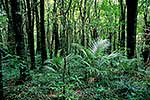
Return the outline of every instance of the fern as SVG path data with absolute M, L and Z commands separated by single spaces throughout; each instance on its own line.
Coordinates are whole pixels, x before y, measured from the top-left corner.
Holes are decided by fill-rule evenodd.
M 61 68 L 62 70 L 62 67 L 64 64 L 63 58 L 61 57 L 54 57 L 56 58 L 46 60 L 44 63 L 45 66 L 44 67 L 54 72 L 59 71 Z

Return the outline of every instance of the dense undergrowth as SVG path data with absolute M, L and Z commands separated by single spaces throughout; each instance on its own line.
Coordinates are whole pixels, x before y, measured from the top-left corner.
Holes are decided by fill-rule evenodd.
M 80 51 L 77 54 L 71 53 L 68 56 L 64 57 L 59 56 L 52 59 L 45 60 L 45 65 L 41 67 L 37 60 L 37 69 L 27 72 L 30 76 L 32 80 L 28 80 L 21 85 L 16 85 L 16 82 L 19 77 L 19 66 L 24 66 L 24 63 L 19 62 L 17 56 L 7 55 L 8 59 L 4 59 L 3 64 L 3 73 L 4 91 L 4 95 L 6 100 L 65 100 L 123 100 L 150 100 L 150 66 L 144 66 L 142 58 L 138 57 L 133 59 L 129 59 L 119 51 L 115 52 L 110 53 L 112 54 L 107 54 L 106 51 L 107 46 L 109 46 L 106 40 L 99 40 L 99 42 L 93 43 L 90 48 L 85 48 L 78 44 L 71 44 Z

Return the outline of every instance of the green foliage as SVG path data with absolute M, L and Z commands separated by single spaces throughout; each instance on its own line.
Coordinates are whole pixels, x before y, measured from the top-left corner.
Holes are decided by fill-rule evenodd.
M 6 15 L 4 15 L 0 13 L 0 48 L 5 47 L 6 49 L 7 37 L 6 39 L 7 33 L 7 19 Z
M 99 55 L 93 52 L 91 48 L 86 48 L 81 46 L 77 44 L 72 44 L 77 48 L 81 50 L 80 54 L 71 54 L 67 56 L 67 66 L 65 76 L 65 84 L 62 79 L 62 75 L 64 71 L 64 57 L 55 57 L 52 59 L 48 59 L 45 63 L 44 71 L 40 72 L 35 70 L 30 72 L 33 80 L 29 81 L 22 85 L 14 86 L 12 79 L 15 80 L 18 76 L 18 67 L 24 63 L 20 63 L 17 57 L 9 55 L 6 55 L 5 59 L 3 63 L 3 71 L 5 87 L 4 90 L 7 91 L 5 95 L 7 99 L 20 99 L 24 100 L 29 99 L 36 99 L 43 100 L 56 99 L 61 100 L 64 96 L 68 100 L 84 100 L 82 99 L 91 100 L 95 99 L 108 100 L 113 100 L 111 99 L 118 100 L 125 99 L 142 100 L 149 99 L 150 89 L 149 90 L 150 73 L 142 68 L 143 66 L 141 58 L 128 59 L 120 53 L 116 52 L 112 52 L 111 54 L 105 54 L 103 50 L 99 50 Z M 65 86 L 65 94 L 62 92 Z M 12 65 L 12 68 L 7 65 Z
M 19 76 L 19 66 L 23 65 L 19 62 L 19 61 L 17 56 L 13 56 L 13 55 L 8 54 L 4 57 L 3 57 L 2 61 L 3 65 L 2 63 L 3 69 L 2 67 L 3 71 L 3 74 L 4 78 L 3 76 L 4 84 L 10 80 L 10 78 L 20 77 Z
M 64 65 L 64 62 L 62 57 L 56 57 L 54 58 L 49 60 L 49 59 L 45 61 L 45 66 L 43 66 L 54 72 L 61 70 L 62 70 L 62 66 Z M 49 66 L 48 67 L 48 65 L 49 65 Z
M 46 38 L 48 47 L 46 51 L 52 51 L 52 54 L 46 53 L 52 55 L 53 59 L 47 59 L 42 66 L 41 57 L 39 54 L 35 56 L 37 69 L 27 72 L 32 78 L 32 80 L 24 82 L 25 83 L 21 85 L 17 85 L 16 82 L 20 76 L 20 68 L 25 68 L 29 69 L 30 66 L 28 54 L 28 47 L 26 47 L 26 52 L 27 58 L 20 58 L 15 55 L 11 55 L 7 53 L 2 59 L 3 84 L 4 86 L 4 95 L 6 100 L 61 100 L 65 97 L 65 100 L 150 100 L 150 70 L 149 66 L 145 69 L 141 56 L 141 52 L 144 47 L 143 30 L 144 23 L 143 16 L 143 12 L 146 8 L 145 1 L 139 0 L 140 6 L 137 25 L 137 58 L 132 59 L 128 59 L 122 52 L 126 51 L 114 51 L 109 54 L 107 52 L 107 48 L 111 45 L 120 48 L 118 45 L 120 32 L 121 32 L 120 27 L 120 5 L 111 1 L 113 0 L 87 0 L 86 11 L 84 11 L 84 5 L 83 0 L 72 0 L 72 3 L 70 9 L 68 9 L 68 13 L 64 14 L 62 8 L 62 2 L 56 2 L 56 18 L 54 18 L 53 5 L 53 0 L 47 0 L 45 4 L 45 10 L 46 8 L 45 17 L 46 18 L 45 23 L 47 36 Z M 7 48 L 8 46 L 7 42 L 8 24 L 7 20 L 10 20 L 3 13 L 0 17 L 0 48 Z M 55 49 L 57 41 L 54 33 L 53 35 L 53 22 L 56 21 L 58 25 L 58 40 L 60 40 L 58 44 L 58 52 L 55 58 L 54 56 Z M 87 47 L 81 46 L 82 26 L 82 20 L 85 16 L 84 30 L 85 35 L 85 39 Z M 68 56 L 63 57 L 61 56 L 62 48 L 62 43 L 67 49 Z M 91 42 L 94 29 L 95 29 L 98 35 L 98 39 L 92 42 Z M 66 11 L 69 5 L 70 0 L 66 0 L 64 3 L 64 12 Z M 22 25 L 24 32 L 26 27 L 27 22 L 25 17 L 23 15 L 24 20 Z M 109 33 L 112 33 L 112 39 L 110 44 L 107 39 Z M 26 46 L 28 46 L 26 33 L 24 34 L 25 38 Z M 94 5 L 94 1 L 97 1 L 97 6 Z M 26 10 L 23 9 L 24 15 L 26 15 Z M 80 8 L 81 6 L 82 14 L 80 14 Z M 37 4 L 37 8 L 39 9 L 39 4 Z M 112 43 L 115 39 L 116 43 Z M 113 33 L 117 36 L 115 38 Z M 35 37 L 38 34 L 34 34 Z M 66 20 L 61 19 L 65 18 Z M 65 23 L 61 22 L 65 21 Z

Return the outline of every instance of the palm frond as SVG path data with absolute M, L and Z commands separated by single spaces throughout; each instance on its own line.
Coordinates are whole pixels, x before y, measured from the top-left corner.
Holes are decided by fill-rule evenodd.
M 91 43 L 91 44 L 90 48 L 93 53 L 97 55 L 104 50 L 109 47 L 110 44 L 108 40 L 107 39 L 101 40 L 103 39 L 98 39 L 94 41 Z

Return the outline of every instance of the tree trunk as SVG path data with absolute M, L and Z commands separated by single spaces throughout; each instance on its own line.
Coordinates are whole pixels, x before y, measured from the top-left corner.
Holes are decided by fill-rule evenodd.
M 108 37 L 110 44 L 108 50 L 108 54 L 111 54 L 112 48 L 112 34 L 113 33 L 109 32 L 109 36 Z
M 53 34 L 55 41 L 55 49 L 54 53 L 55 51 L 54 56 L 56 56 L 59 48 L 59 39 L 58 30 L 57 17 L 56 13 L 57 14 L 56 2 L 57 4 L 56 0 L 54 0 L 54 4 L 53 13 L 54 18 L 53 25 Z
M 119 22 L 118 33 L 118 37 L 117 35 L 118 39 L 117 47 L 118 51 L 120 48 L 120 44 L 121 38 L 120 40 L 121 34 L 121 25 L 120 27 L 121 22 L 120 24 L 121 20 L 120 22 L 121 18 L 119 18 Z
M 8 1 L 9 0 L 2 0 L 1 3 L 3 7 L 3 8 L 5 11 L 7 15 L 8 21 L 8 31 L 7 36 L 8 34 L 7 38 L 8 37 L 7 42 L 8 46 L 7 44 L 8 48 L 10 54 L 15 54 L 15 34 L 13 28 L 12 18 L 11 13 L 11 9 L 9 8 L 10 4 Z
M 0 96 L 1 100 L 5 99 L 3 97 L 3 81 L 2 68 L 2 54 L 0 50 Z
M 15 0 L 14 2 L 14 0 L 10 0 L 11 4 L 11 9 L 12 7 L 11 12 L 12 14 L 13 28 L 16 35 L 15 34 L 16 46 L 16 52 L 18 56 L 23 57 L 24 57 L 24 52 L 25 54 L 24 49 L 25 51 L 24 46 L 25 48 L 24 43 L 24 36 L 22 26 L 22 17 L 20 7 L 20 1 L 19 0 Z
M 126 9 L 125 11 L 125 5 L 123 4 L 123 0 L 120 0 L 121 16 L 120 22 L 121 26 L 121 39 L 120 44 L 121 50 L 124 50 L 125 48 L 125 13 Z
M 86 39 L 85 32 L 85 28 L 86 14 L 86 6 L 87 0 L 84 0 L 84 4 L 83 13 L 82 10 L 82 6 L 81 8 L 82 2 L 82 0 L 81 0 L 80 9 L 80 13 L 82 24 L 82 31 L 81 44 L 84 46 L 86 46 Z
M 114 32 L 114 36 L 112 37 L 114 37 L 113 44 L 113 51 L 117 50 L 116 49 L 116 39 L 117 37 L 116 36 L 117 32 Z
M 60 45 L 62 50 L 61 51 L 61 56 L 65 56 L 66 54 L 66 44 L 67 46 L 66 41 L 66 37 L 65 39 L 66 35 L 66 18 L 64 6 L 65 2 L 64 4 L 64 0 L 61 0 L 61 11 L 60 9 L 61 17 L 61 25 L 62 29 L 61 27 L 60 37 L 60 41 L 61 45 Z
M 145 40 L 144 43 L 145 41 L 145 45 L 143 53 L 144 62 L 145 64 L 149 62 L 150 60 L 150 19 L 148 19 L 148 13 L 149 13 L 148 9 L 149 5 L 148 0 L 147 0 L 146 5 L 146 9 L 144 15 L 144 20 L 145 24 L 144 31 L 145 32 L 144 36 Z
M 35 9 L 34 8 L 36 20 L 36 25 L 37 39 L 37 43 L 36 54 L 40 53 L 41 51 L 41 37 L 40 26 L 39 13 L 38 8 L 38 4 L 37 0 L 32 0 L 34 1 L 34 5 Z
M 13 24 L 13 28 L 15 33 L 16 49 L 17 56 L 21 57 L 20 58 L 20 61 L 24 60 L 25 54 L 25 48 L 24 39 L 24 35 L 22 27 L 22 16 L 20 6 L 20 2 L 21 4 L 20 0 L 10 0 L 11 7 L 11 11 Z M 20 67 L 20 77 L 19 81 L 20 80 L 18 84 L 22 84 L 22 82 L 26 80 L 27 76 L 26 72 L 26 68 L 21 66 Z
M 40 22 L 41 20 L 40 25 L 40 27 L 41 31 L 40 29 L 41 33 L 41 52 L 42 60 L 42 64 L 44 64 L 44 62 L 47 58 L 46 46 L 45 37 L 45 32 L 44 19 L 44 0 L 40 0 Z
M 94 26 L 93 30 L 92 34 L 93 32 L 92 37 L 95 41 L 98 37 L 98 34 L 96 26 Z M 94 12 L 96 19 L 98 19 L 97 12 L 97 0 L 95 0 L 94 3 Z
M 30 0 L 26 0 L 27 5 L 27 9 L 28 21 L 27 26 L 28 40 L 28 44 L 30 52 L 31 65 L 31 69 L 35 69 L 35 59 L 34 46 L 34 36 L 33 32 L 34 26 L 33 27 L 34 23 L 34 19 L 33 19 L 32 20 L 31 13 L 31 6 L 30 2 L 31 4 Z M 32 14 L 33 17 L 34 18 L 34 14 Z
M 60 34 L 60 43 L 62 44 L 60 44 L 62 51 L 61 52 L 61 56 L 66 56 L 68 53 L 68 49 L 67 38 L 67 34 L 69 33 L 66 33 L 66 15 L 67 15 L 69 11 L 71 6 L 72 0 L 69 1 L 69 4 L 67 8 L 66 7 L 66 11 L 64 5 L 65 5 L 65 1 L 64 3 L 65 0 L 61 0 L 61 7 L 60 11 L 61 15 L 61 24 L 62 26 Z
M 135 1 L 131 0 L 126 0 L 127 8 L 127 52 L 128 58 L 134 58 L 135 56 L 136 42 L 136 33 L 137 19 L 137 10 L 138 0 L 133 0 Z

